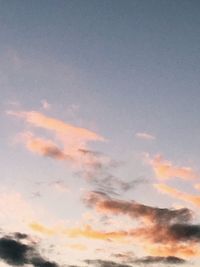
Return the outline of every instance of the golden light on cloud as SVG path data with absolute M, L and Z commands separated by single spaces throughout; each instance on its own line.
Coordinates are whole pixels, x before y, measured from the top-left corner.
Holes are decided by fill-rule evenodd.
M 56 234 L 58 232 L 55 229 L 51 228 L 48 227 L 36 222 L 33 222 L 29 224 L 29 227 L 35 232 L 39 233 L 43 235 L 51 236 Z
M 111 232 L 107 232 L 96 230 L 95 230 L 89 225 L 84 225 L 86 226 L 76 228 L 68 229 L 67 229 L 63 232 L 68 236 L 72 238 L 80 237 L 84 237 L 90 239 L 97 239 L 107 241 L 111 240 L 116 241 L 121 241 L 125 240 L 128 236 L 128 233 L 124 231 Z
M 34 126 L 35 127 L 37 127 L 52 131 L 57 134 L 61 134 L 67 137 L 80 142 L 95 141 L 104 141 L 105 139 L 101 136 L 96 133 L 85 128 L 80 128 L 64 122 L 55 118 L 49 117 L 39 112 L 35 111 L 17 111 L 19 112 L 12 111 L 8 111 L 7 114 L 10 115 L 20 118 L 24 119 L 26 122 Z
M 192 168 L 183 166 L 178 166 L 173 164 L 172 162 L 165 159 L 160 155 L 155 156 L 154 158 L 150 158 L 148 154 L 146 154 L 147 161 L 148 163 L 152 168 L 157 178 L 162 180 L 166 180 L 174 178 L 178 178 L 186 180 L 189 180 L 198 178 L 199 176 Z
M 148 244 L 144 246 L 144 247 L 148 254 L 152 255 L 153 256 L 164 256 L 162 257 L 173 256 L 179 257 L 190 258 L 197 257 L 199 255 L 200 251 L 199 246 L 195 244 L 189 244 L 191 245 L 185 244 L 178 244 L 172 243 L 174 244 L 167 244 L 163 245 L 159 244 L 160 245 L 152 244 Z
M 188 202 L 196 206 L 200 207 L 200 196 L 198 195 L 192 195 L 178 190 L 165 184 L 154 184 L 154 186 L 159 192 L 167 194 L 175 198 L 182 200 L 186 202 Z

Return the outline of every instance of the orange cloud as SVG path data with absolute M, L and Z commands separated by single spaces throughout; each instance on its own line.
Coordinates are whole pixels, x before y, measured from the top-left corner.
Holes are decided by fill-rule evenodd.
M 95 239 L 109 241 L 109 240 L 122 241 L 126 238 L 128 237 L 128 232 L 124 231 L 119 231 L 107 232 L 98 230 L 94 230 L 90 225 L 84 225 L 83 227 L 71 228 L 65 228 L 61 226 L 49 227 L 46 226 L 37 222 L 29 223 L 29 227 L 34 231 L 41 234 L 48 236 L 58 235 L 62 235 L 70 237 L 70 238 L 83 237 L 90 239 Z
M 108 232 L 94 230 L 91 226 L 87 225 L 81 228 L 74 228 L 67 230 L 64 231 L 65 234 L 72 238 L 79 237 L 83 237 L 92 239 L 96 239 L 108 241 L 110 240 L 121 241 L 128 237 L 128 233 L 124 231 L 120 231 Z
M 88 192 L 84 199 L 85 203 L 91 207 L 94 207 L 98 212 L 108 214 L 119 215 L 121 214 L 130 216 L 132 218 L 141 220 L 148 225 L 151 224 L 169 223 L 174 222 L 188 221 L 191 219 L 192 215 L 189 209 L 180 209 L 176 210 L 172 209 L 166 209 L 148 206 L 142 204 L 135 201 L 129 201 L 121 200 L 109 197 L 105 194 L 98 192 Z
M 80 169 L 82 173 L 84 172 L 85 177 L 90 177 L 95 176 L 96 172 L 102 169 L 102 166 L 107 166 L 111 164 L 111 160 L 107 157 L 97 152 L 94 152 L 87 149 L 86 148 L 87 143 L 91 141 L 104 141 L 105 139 L 101 136 L 96 133 L 84 128 L 76 127 L 72 125 L 51 117 L 45 116 L 44 114 L 34 111 L 27 112 L 23 111 L 16 112 L 12 111 L 8 111 L 7 114 L 21 118 L 26 122 L 31 125 L 38 128 L 43 128 L 49 132 L 53 133 L 55 140 L 62 144 L 62 148 L 59 148 L 59 146 L 51 140 L 44 138 L 40 138 L 35 136 L 31 133 L 26 133 L 21 135 L 21 140 L 25 145 L 28 150 L 39 155 L 51 157 L 58 160 L 70 160 L 73 167 Z
M 32 230 L 41 234 L 50 236 L 55 235 L 57 231 L 56 230 L 45 226 L 39 223 L 35 222 L 31 223 L 29 226 Z
M 164 193 L 176 198 L 182 200 L 186 202 L 188 202 L 199 207 L 200 207 L 200 196 L 196 195 L 192 195 L 184 192 L 182 192 L 176 189 L 171 187 L 164 184 L 154 184 L 154 187 L 159 191 L 162 193 Z
M 69 160 L 70 158 L 71 157 L 67 155 L 52 141 L 47 139 L 36 137 L 31 133 L 29 132 L 27 132 L 20 135 L 20 141 L 21 141 L 26 144 L 25 145 L 28 150 L 32 152 L 40 155 L 54 158 L 58 160 Z
M 155 156 L 152 160 L 151 158 L 150 160 L 149 155 L 147 155 L 148 162 L 152 167 L 155 174 L 158 179 L 163 179 L 165 180 L 173 178 L 179 178 L 187 180 L 198 178 L 198 174 L 193 170 L 189 167 L 179 166 L 174 165 L 172 162 L 166 160 L 160 155 Z
M 8 111 L 7 114 L 15 116 L 23 119 L 28 123 L 34 126 L 35 127 L 41 128 L 52 131 L 57 134 L 59 135 L 63 135 L 68 139 L 72 138 L 72 139 L 81 144 L 85 144 L 85 142 L 90 141 L 104 141 L 104 138 L 96 133 L 84 128 L 76 127 L 72 125 L 51 117 L 45 116 L 44 114 L 34 111 L 25 112 L 25 111 L 14 112 L 12 111 Z
M 152 244 L 147 244 L 144 246 L 146 251 L 151 255 L 154 256 L 159 256 L 166 257 L 170 256 L 183 257 L 189 258 L 198 256 L 200 254 L 200 250 L 198 246 L 194 244 L 189 244 L 191 245 L 185 244 L 178 244 L 172 243 L 174 244 L 170 244 L 160 245 L 162 244 L 157 245 L 150 243 Z

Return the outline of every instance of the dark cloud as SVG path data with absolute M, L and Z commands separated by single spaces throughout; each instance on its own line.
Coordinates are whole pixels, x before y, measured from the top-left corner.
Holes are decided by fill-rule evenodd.
M 183 259 L 178 257 L 170 256 L 166 257 L 162 257 L 156 256 L 157 257 L 148 256 L 140 259 L 135 260 L 134 263 L 143 264 L 151 264 L 155 263 L 172 264 L 183 264 L 187 262 Z
M 95 260 L 85 260 L 86 263 L 93 266 L 98 267 L 131 267 L 131 265 L 123 264 L 112 261 L 102 260 L 99 259 Z
M 185 223 L 167 224 L 167 222 L 164 226 L 163 224 L 158 225 L 154 225 L 150 227 L 144 228 L 140 228 L 132 231 L 132 235 L 137 235 L 137 236 L 145 238 L 147 240 L 149 240 L 154 243 L 166 244 L 175 245 L 181 242 L 186 244 L 187 243 L 188 244 L 188 248 L 191 248 L 195 243 L 199 243 L 200 241 L 200 225 L 197 225 Z M 190 242 L 191 243 L 191 247 L 189 247 Z
M 58 264 L 47 260 L 40 255 L 33 243 L 27 244 L 22 243 L 21 239 L 22 240 L 27 239 L 25 240 L 29 242 L 29 236 L 18 232 L 19 233 L 15 233 L 11 236 L 4 236 L 0 238 L 0 259 L 4 261 L 8 264 L 14 266 L 22 266 L 26 264 L 30 264 L 34 266 L 35 267 L 58 267 Z
M 32 248 L 27 245 L 23 244 L 18 241 L 11 239 L 7 237 L 4 237 L 0 239 L 0 258 L 3 260 L 7 263 L 13 265 L 23 265 L 29 262 L 27 258 L 28 254 L 32 249 Z
M 141 184 L 147 181 L 145 180 L 140 178 L 130 181 L 124 181 L 110 174 L 109 174 L 99 179 L 94 179 L 93 182 L 94 186 L 99 190 L 107 194 L 112 195 L 119 195 L 133 189 L 140 184 Z
M 71 160 L 71 157 L 65 154 L 62 150 L 55 146 L 44 146 L 43 149 L 43 155 L 47 157 L 50 157 L 54 159 L 61 160 Z
M 104 192 L 94 191 L 89 193 L 85 196 L 84 200 L 86 204 L 97 209 L 100 212 L 107 214 L 113 214 L 117 215 L 122 214 L 127 215 L 133 218 L 140 218 L 149 219 L 152 223 L 157 224 L 168 224 L 186 222 L 190 221 L 192 217 L 192 213 L 189 209 L 185 208 L 180 209 L 176 210 L 172 209 L 162 208 L 153 207 L 141 204 L 135 201 L 126 201 L 112 198 L 107 195 Z
M 31 260 L 31 264 L 35 266 L 36 267 L 58 267 L 58 265 L 56 263 L 52 262 L 49 261 L 44 259 L 41 257 L 36 257 L 32 259 Z
M 200 242 L 200 225 L 184 224 L 174 224 L 170 226 L 169 226 L 168 230 L 170 236 L 176 240 L 189 241 L 189 240 L 192 241 Z
M 17 232 L 13 234 L 16 239 L 27 239 L 28 237 L 28 235 L 24 233 Z
M 138 220 L 142 222 L 140 226 L 128 230 L 122 234 L 126 238 L 131 238 L 136 239 L 145 244 L 145 249 L 154 255 L 159 256 L 159 246 L 161 246 L 162 255 L 165 256 L 190 257 L 200 254 L 197 245 L 200 241 L 200 225 L 192 223 L 193 214 L 191 210 L 187 208 L 177 209 L 171 209 L 148 206 L 134 201 L 127 201 L 114 198 L 109 196 L 103 192 L 99 191 L 92 191 L 85 195 L 84 202 L 90 207 L 95 209 L 104 216 L 117 215 L 128 215 L 134 220 Z M 175 258 L 159 259 L 163 262 L 177 260 L 177 263 L 182 263 Z M 129 263 L 132 261 L 124 261 Z M 119 230 L 118 234 L 121 233 Z M 151 251 L 151 246 L 153 250 Z

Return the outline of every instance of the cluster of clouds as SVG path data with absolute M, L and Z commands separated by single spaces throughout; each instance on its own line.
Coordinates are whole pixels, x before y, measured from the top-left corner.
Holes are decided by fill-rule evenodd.
M 44 137 L 39 136 L 31 130 L 22 132 L 18 134 L 17 139 L 19 142 L 23 143 L 27 150 L 38 155 L 51 158 L 55 160 L 66 162 L 74 172 L 80 176 L 85 178 L 86 181 L 93 185 L 96 189 L 103 190 L 108 193 L 113 194 L 119 194 L 129 190 L 139 183 L 144 181 L 137 179 L 126 182 L 112 174 L 112 170 L 118 167 L 120 163 L 97 151 L 89 150 L 88 143 L 96 141 L 105 143 L 106 139 L 100 135 L 88 129 L 77 127 L 54 118 L 43 114 L 43 113 L 35 111 L 7 111 L 7 114 L 23 120 L 27 126 L 32 127 L 31 129 L 41 129 L 45 131 Z M 46 134 L 49 134 L 53 137 L 50 139 L 46 137 Z
M 11 266 L 27 266 L 27 265 L 35 267 L 57 267 L 62 266 L 54 261 L 51 261 L 45 257 L 41 255 L 41 253 L 39 250 L 39 244 L 32 239 L 30 235 L 18 232 L 13 233 L 1 235 L 0 240 L 0 260 Z M 97 259 L 95 260 L 88 259 L 83 261 L 85 265 L 98 267 L 130 267 L 136 264 L 164 263 L 169 264 L 178 264 L 185 263 L 185 260 L 175 257 L 171 256 L 167 257 L 155 257 L 150 256 L 142 258 L 131 258 L 131 265 L 126 263 L 121 263 L 113 261 Z M 70 265 L 63 265 L 66 267 L 73 267 Z M 126 257 L 126 255 L 119 255 L 121 256 Z M 79 267 L 74 265 L 73 265 L 75 267 Z
M 0 259 L 9 265 L 14 266 L 23 266 L 29 264 L 30 266 L 37 267 L 58 267 L 58 264 L 52 261 L 50 261 L 41 255 L 37 247 L 38 244 L 31 240 L 31 237 L 26 234 L 18 232 L 15 233 L 1 236 L 0 239 Z
M 187 258 L 196 257 L 200 254 L 199 244 L 200 240 L 200 224 L 193 224 L 193 213 L 189 208 L 174 209 L 153 207 L 134 201 L 123 200 L 119 198 L 121 194 L 133 188 L 139 183 L 144 182 L 138 179 L 126 182 L 112 174 L 112 170 L 118 167 L 119 163 L 113 160 L 109 157 L 97 151 L 89 150 L 88 143 L 96 141 L 105 143 L 106 139 L 97 133 L 84 128 L 77 127 L 36 111 L 7 111 L 8 114 L 23 120 L 32 130 L 23 132 L 18 135 L 18 139 L 26 148 L 30 152 L 44 157 L 48 157 L 58 161 L 66 162 L 76 174 L 85 178 L 95 189 L 86 193 L 83 199 L 84 204 L 102 216 L 115 217 L 115 218 L 128 216 L 133 222 L 133 226 L 137 221 L 137 225 L 133 227 L 111 231 L 106 231 L 94 229 L 93 225 L 85 225 L 82 227 L 77 227 L 65 229 L 59 232 L 57 229 L 51 229 L 37 222 L 30 224 L 31 230 L 47 235 L 56 235 L 58 232 L 69 237 L 74 238 L 80 237 L 100 240 L 112 242 L 121 242 L 125 239 L 132 244 L 136 242 L 145 252 L 148 256 L 139 258 L 128 253 L 112 255 L 117 261 L 111 261 L 99 259 L 94 260 L 90 259 L 85 260 L 83 264 L 102 267 L 127 267 L 148 264 L 182 264 L 187 263 Z M 5 236 L 0 239 L 0 257 L 7 263 L 13 265 L 22 265 L 29 264 L 36 267 L 55 267 L 59 266 L 57 263 L 46 260 L 40 254 L 34 244 L 30 243 L 24 243 L 23 240 L 31 240 L 28 236 L 21 237 L 19 232 L 18 237 L 15 235 Z M 198 178 L 198 173 L 189 167 L 181 166 L 177 166 L 160 155 L 153 157 L 146 153 L 145 160 L 152 169 L 157 179 L 165 182 L 172 179 L 176 178 L 188 181 Z M 153 185 L 158 191 L 164 193 L 181 200 L 189 202 L 199 207 L 200 205 L 200 197 L 189 194 L 178 190 L 164 183 L 158 183 Z M 136 137 L 148 140 L 154 140 L 155 137 L 146 133 L 137 133 Z M 47 138 L 46 134 L 42 137 L 35 133 L 32 129 L 43 129 L 52 138 Z M 55 185 L 62 191 L 66 192 L 66 186 L 58 180 Z M 49 110 L 49 106 L 44 101 L 43 106 L 45 110 Z M 196 184 L 194 188 L 199 189 L 199 184 Z
M 84 200 L 89 207 L 93 208 L 98 212 L 102 214 L 118 216 L 120 215 L 128 216 L 135 220 L 139 221 L 139 226 L 129 230 L 110 233 L 110 237 L 120 235 L 121 239 L 122 237 L 137 241 L 143 245 L 148 252 L 157 256 L 160 255 L 167 257 L 172 256 L 179 256 L 187 258 L 193 256 L 198 256 L 200 252 L 198 246 L 200 239 L 200 224 L 192 224 L 193 214 L 191 210 L 187 208 L 177 209 L 158 208 L 145 205 L 132 201 L 119 200 L 111 197 L 101 192 L 89 192 L 86 196 Z

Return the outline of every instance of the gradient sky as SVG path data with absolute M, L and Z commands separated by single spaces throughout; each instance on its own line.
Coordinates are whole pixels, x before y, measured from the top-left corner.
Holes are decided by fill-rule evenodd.
M 200 135 L 200 15 L 200 2 L 196 0 L 129 0 L 55 0 L 0 0 L 0 83 L 1 101 L 0 114 L 1 132 L 0 139 L 1 149 L 0 222 L 0 267 L 13 266 L 48 267 L 74 266 L 81 267 L 89 266 L 110 267 L 163 266 L 200 266 L 200 161 L 199 157 Z

